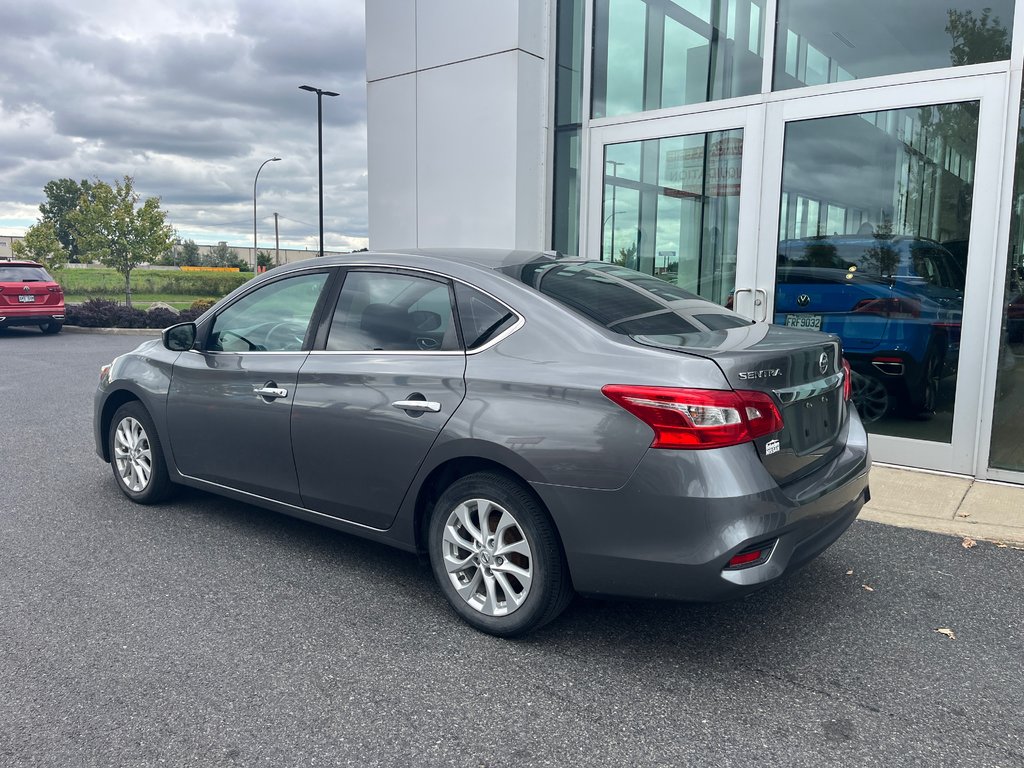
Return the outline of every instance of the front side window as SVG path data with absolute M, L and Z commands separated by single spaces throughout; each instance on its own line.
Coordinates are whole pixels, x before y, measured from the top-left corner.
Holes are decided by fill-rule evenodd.
M 268 352 L 299 351 L 303 349 L 310 322 L 328 276 L 327 271 L 281 279 L 263 286 L 236 301 L 216 316 L 206 347 L 210 351 L 237 352 Z
M 390 272 L 352 271 L 346 277 L 333 315 L 326 346 L 327 351 L 369 352 L 374 351 L 399 351 L 403 352 L 448 351 L 459 349 L 458 335 L 453 317 L 450 288 L 446 282 L 421 276 Z

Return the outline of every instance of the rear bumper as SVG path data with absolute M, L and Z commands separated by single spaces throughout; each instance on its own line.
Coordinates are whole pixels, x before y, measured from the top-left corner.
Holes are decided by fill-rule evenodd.
M 850 525 L 869 496 L 868 485 L 869 458 L 866 433 L 854 413 L 844 429 L 846 441 L 842 453 L 814 474 L 783 488 L 778 486 L 761 464 L 752 443 L 714 451 L 650 450 L 628 483 L 618 490 L 605 491 L 538 484 L 533 485 L 551 512 L 562 539 L 575 588 L 581 593 L 694 601 L 714 601 L 738 597 L 762 587 L 811 560 L 835 541 Z M 726 570 L 730 558 L 752 545 L 771 542 L 774 549 L 765 563 L 740 570 Z
M 63 322 L 65 318 L 65 308 L 63 304 L 57 306 L 5 307 L 0 307 L 0 326 L 40 325 L 53 321 Z

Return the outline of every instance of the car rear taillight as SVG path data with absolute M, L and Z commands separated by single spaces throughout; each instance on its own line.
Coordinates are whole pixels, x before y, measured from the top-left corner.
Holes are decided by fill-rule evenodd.
M 843 381 L 843 393 L 844 401 L 849 401 L 852 395 L 852 371 L 849 362 L 844 358 L 842 359 Z
M 889 318 L 898 319 L 919 318 L 921 311 L 920 302 L 912 299 L 894 297 L 890 298 L 866 299 L 857 303 L 853 308 L 854 313 L 879 315 Z
M 697 449 L 715 448 L 741 444 L 783 429 L 781 414 L 770 396 L 763 392 L 695 389 L 622 385 L 606 385 L 601 389 L 604 395 L 651 427 L 655 433 L 652 448 Z

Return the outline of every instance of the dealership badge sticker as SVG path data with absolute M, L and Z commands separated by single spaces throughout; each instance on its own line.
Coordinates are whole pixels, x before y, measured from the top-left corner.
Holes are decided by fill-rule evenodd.
M 774 439 L 769 441 L 766 445 L 765 450 L 765 455 L 768 456 L 779 452 L 781 445 L 779 439 Z

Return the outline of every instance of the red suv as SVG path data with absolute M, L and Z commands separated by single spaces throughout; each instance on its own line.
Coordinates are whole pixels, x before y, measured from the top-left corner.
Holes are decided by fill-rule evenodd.
M 63 290 L 39 263 L 24 261 L 0 262 L 0 328 L 18 325 L 37 325 L 44 333 L 53 334 L 59 333 L 63 326 L 65 317 L 65 307 Z

